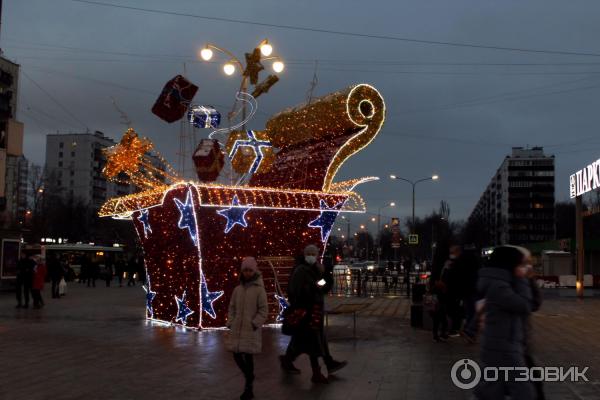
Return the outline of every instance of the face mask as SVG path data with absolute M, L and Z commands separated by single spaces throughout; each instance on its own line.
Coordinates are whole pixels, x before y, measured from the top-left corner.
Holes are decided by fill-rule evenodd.
M 317 259 L 317 257 L 315 256 L 306 255 L 305 257 L 305 261 L 310 265 L 315 264 Z

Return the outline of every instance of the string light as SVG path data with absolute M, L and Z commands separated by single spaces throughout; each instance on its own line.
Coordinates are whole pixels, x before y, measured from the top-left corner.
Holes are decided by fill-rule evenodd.
M 236 132 L 230 136 L 227 146 L 229 153 L 229 157 L 236 172 L 243 173 L 249 172 L 251 174 L 258 172 L 264 160 L 267 159 L 266 166 L 261 172 L 267 172 L 274 158 L 273 147 L 270 141 L 260 139 L 261 133 L 250 130 L 241 134 Z M 251 154 L 240 150 L 249 150 Z

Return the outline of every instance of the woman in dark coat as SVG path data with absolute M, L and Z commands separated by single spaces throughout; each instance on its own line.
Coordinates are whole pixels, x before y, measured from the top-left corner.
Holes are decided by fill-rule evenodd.
M 490 258 L 489 266 L 481 269 L 479 275 L 478 288 L 485 300 L 485 319 L 481 344 L 481 363 L 482 370 L 487 367 L 526 367 L 525 351 L 526 343 L 526 328 L 528 317 L 532 310 L 533 304 L 531 289 L 528 281 L 525 277 L 527 265 L 527 256 L 520 248 L 512 246 L 502 246 L 495 248 Z M 505 381 L 503 371 L 498 371 L 499 380 L 493 382 L 483 381 L 478 387 L 476 391 L 477 398 L 488 400 L 504 400 L 506 393 L 513 399 L 525 400 L 534 399 L 534 392 L 531 382 L 515 381 L 515 372 L 509 373 L 509 379 Z
M 327 282 L 323 265 L 317 261 L 319 250 L 315 245 L 308 245 L 304 251 L 304 258 L 295 268 L 290 279 L 288 287 L 288 298 L 291 308 L 307 310 L 308 317 L 297 331 L 292 336 L 285 355 L 280 357 L 281 367 L 287 372 L 296 374 L 300 372 L 292 363 L 301 354 L 305 353 L 309 355 L 312 371 L 312 382 L 317 383 L 328 383 L 328 378 L 321 373 L 318 358 L 322 357 L 330 374 L 344 367 L 347 363 L 334 360 L 329 352 L 324 330 L 324 295 L 330 290 L 332 281 Z

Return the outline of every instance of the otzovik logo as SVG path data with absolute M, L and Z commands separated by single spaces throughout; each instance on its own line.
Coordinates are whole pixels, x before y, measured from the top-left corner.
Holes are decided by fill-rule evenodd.
M 452 365 L 451 374 L 451 379 L 455 386 L 465 390 L 472 389 L 478 385 L 481 380 L 488 382 L 504 381 L 505 382 L 513 381 L 518 382 L 562 382 L 566 381 L 575 382 L 589 382 L 586 373 L 588 372 L 589 366 L 582 369 L 573 366 L 567 367 L 486 367 L 482 369 L 477 362 L 470 359 L 461 359 Z
M 456 362 L 451 369 L 451 378 L 454 385 L 461 389 L 467 390 L 472 389 L 481 381 L 481 370 L 478 364 L 474 361 L 470 359 L 463 359 Z

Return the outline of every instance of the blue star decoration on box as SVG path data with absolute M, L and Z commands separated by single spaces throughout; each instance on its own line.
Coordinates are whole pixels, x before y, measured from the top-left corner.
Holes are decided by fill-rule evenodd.
M 187 318 L 194 313 L 187 305 L 185 299 L 186 295 L 186 291 L 184 290 L 183 294 L 180 300 L 176 295 L 175 298 L 177 305 L 177 314 L 174 322 L 181 322 L 185 326 L 187 322 Z
M 136 218 L 143 224 L 144 236 L 146 239 L 148 234 L 148 233 L 152 233 L 152 230 L 149 221 L 149 210 L 145 209 L 140 211 L 140 215 Z
M 343 203 L 341 202 L 330 208 L 325 201 L 321 198 L 320 203 L 321 212 L 319 217 L 309 223 L 308 226 L 314 228 L 321 228 L 321 236 L 322 242 L 328 241 L 327 239 L 335 222 L 336 218 Z
M 191 238 L 195 245 L 197 242 L 197 231 L 195 218 L 194 211 L 194 206 L 191 192 L 189 189 L 186 197 L 185 204 L 180 200 L 176 198 L 174 200 L 178 209 L 180 213 L 180 218 L 178 222 L 178 227 L 181 229 L 188 229 Z
M 277 295 L 274 295 L 278 303 L 279 307 L 279 312 L 276 321 L 279 322 L 283 320 L 283 314 L 285 310 L 289 307 L 289 304 L 287 300 L 282 296 L 275 294 Z
M 230 160 L 233 159 L 236 153 L 240 147 L 249 147 L 253 149 L 255 153 L 255 158 L 253 163 L 249 170 L 249 173 L 254 174 L 259 168 L 262 161 L 264 157 L 263 148 L 269 148 L 273 147 L 271 142 L 269 141 L 258 140 L 255 135 L 254 131 L 249 130 L 246 132 L 249 140 L 236 140 L 229 154 Z
M 146 307 L 148 314 L 151 319 L 153 316 L 153 311 L 152 302 L 156 296 L 156 292 L 152 291 L 150 288 L 150 283 L 148 279 L 148 284 L 146 288 L 146 286 L 142 286 L 144 290 L 146 293 Z
M 214 319 L 216 318 L 216 314 L 213 307 L 213 303 L 225 293 L 223 291 L 211 292 L 208 289 L 206 280 L 204 274 L 202 274 L 201 279 L 201 295 L 202 307 L 203 311 L 207 313 L 210 317 Z
M 242 207 L 239 203 L 238 195 L 234 195 L 232 202 L 232 207 L 225 209 L 217 211 L 217 214 L 221 215 L 227 219 L 226 227 L 224 232 L 228 234 L 235 225 L 239 225 L 243 227 L 247 227 L 247 222 L 245 218 L 247 212 L 248 212 L 252 205 L 250 203 Z

